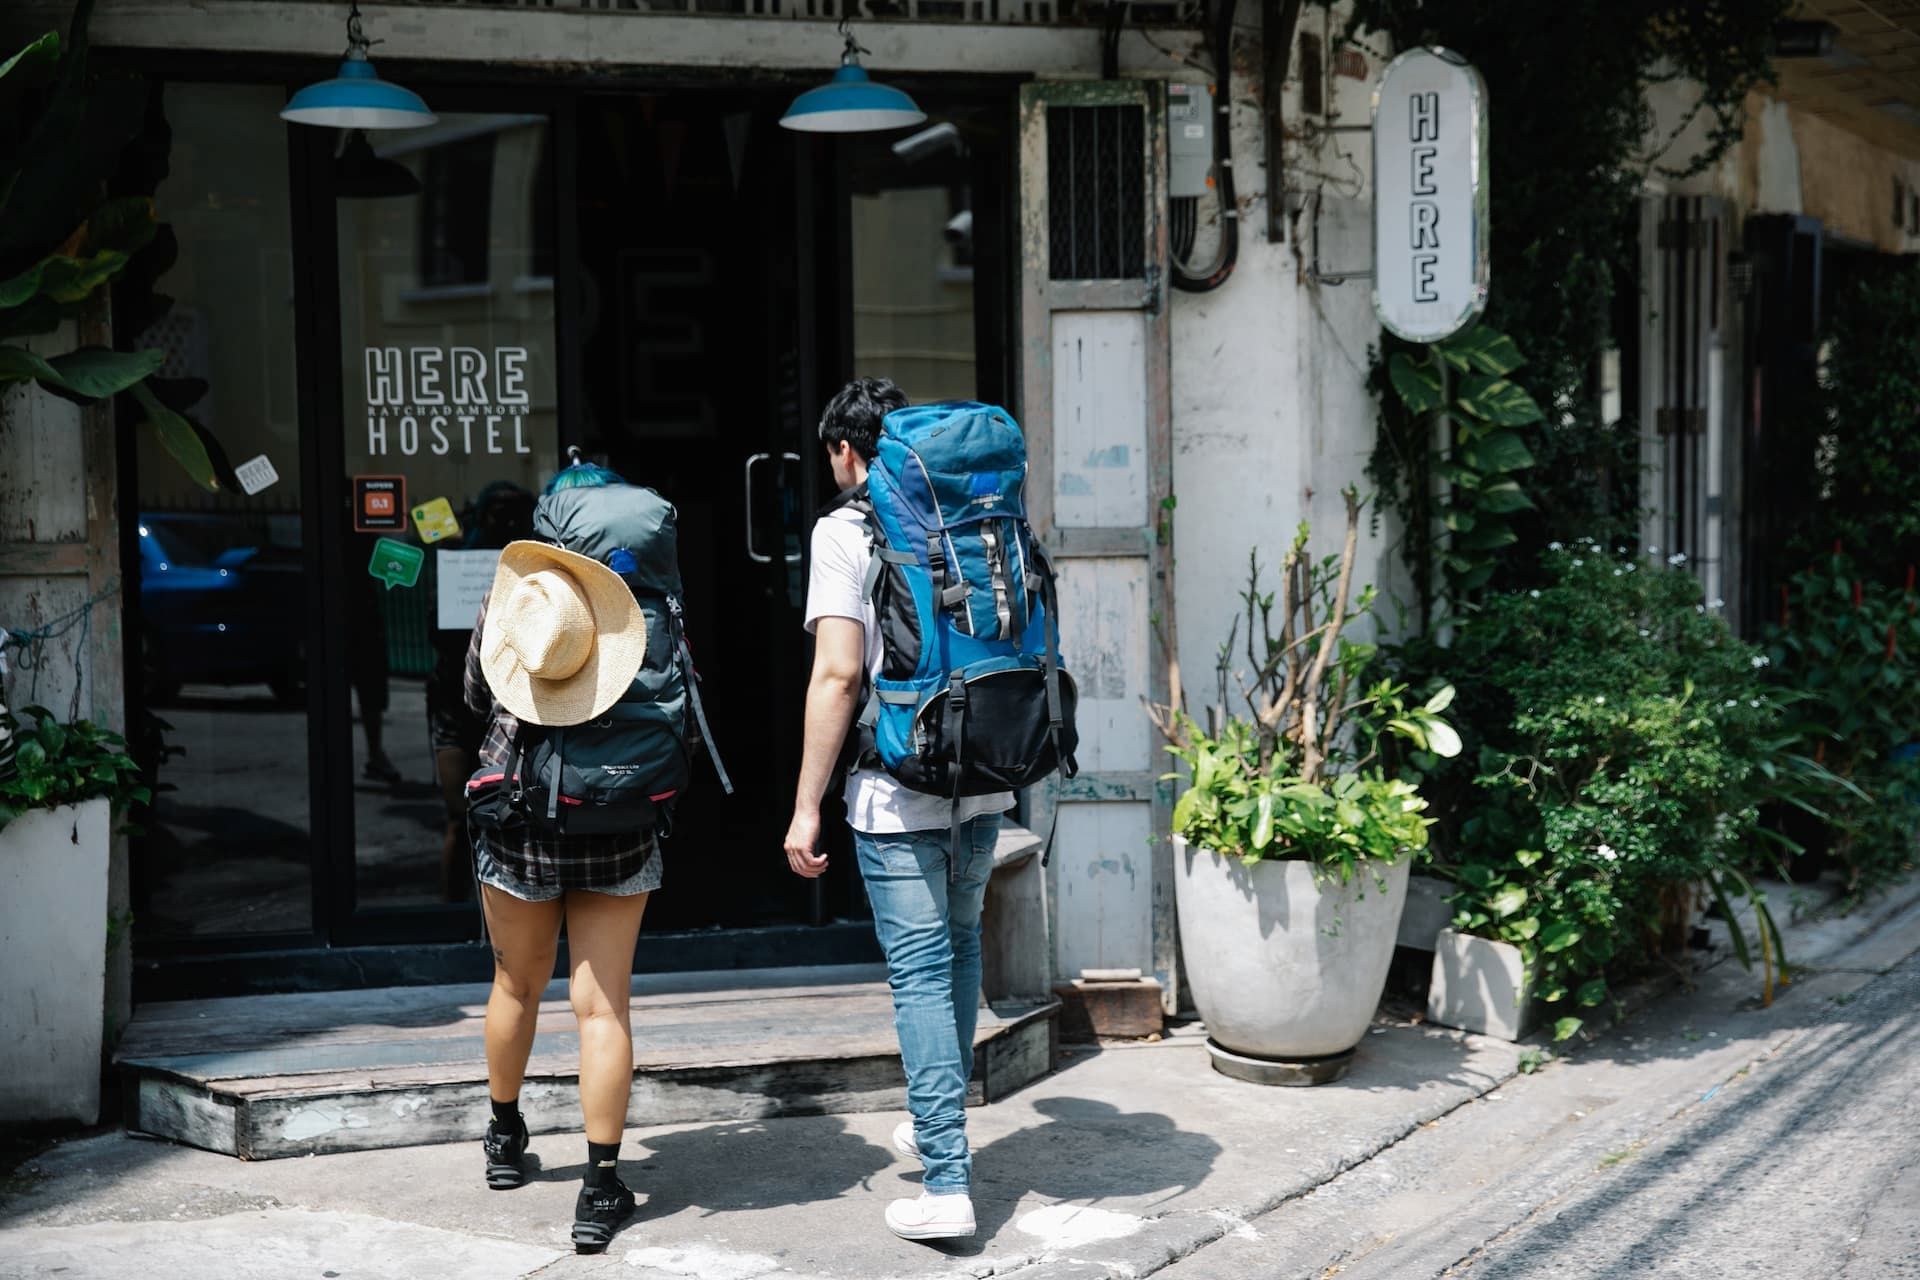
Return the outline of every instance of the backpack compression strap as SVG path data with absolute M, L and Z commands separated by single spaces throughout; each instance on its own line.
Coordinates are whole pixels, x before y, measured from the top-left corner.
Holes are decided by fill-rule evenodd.
M 690 646 L 685 638 L 681 607 L 677 598 L 668 595 L 667 603 L 673 627 L 677 658 L 683 669 L 683 678 L 701 736 L 725 793 L 732 796 L 734 788 L 711 733 L 699 692 L 700 676 L 695 666 Z
M 1044 673 L 1049 719 L 1049 729 L 1062 775 L 1069 780 L 1077 775 L 1077 761 L 1063 750 L 1064 713 L 1059 676 L 1058 601 L 1057 581 L 1051 558 L 1041 543 L 1031 540 L 1035 560 L 1042 572 L 1043 606 L 1046 612 L 1046 652 Z
M 945 721 L 946 736 L 952 751 L 952 790 L 950 816 L 949 877 L 956 877 L 961 863 L 960 855 L 962 782 L 965 772 L 965 729 L 968 694 L 962 675 L 956 671 L 950 676 Z

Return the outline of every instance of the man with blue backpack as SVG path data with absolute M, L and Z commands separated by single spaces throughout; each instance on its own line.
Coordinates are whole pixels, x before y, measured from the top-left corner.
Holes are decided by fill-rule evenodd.
M 886 1224 L 903 1239 L 932 1240 L 970 1236 L 975 1229 L 964 1113 L 981 983 L 980 919 L 1000 823 L 1017 789 L 1073 768 L 1075 689 L 1060 660 L 1052 569 L 1026 522 L 1026 444 L 1012 416 L 994 406 L 957 401 L 913 407 L 889 380 L 859 378 L 829 402 L 819 428 L 840 493 L 813 529 L 806 625 L 816 640 L 795 809 L 784 847 L 792 870 L 809 879 L 826 871 L 819 810 L 838 766 L 849 767 L 844 793 L 857 856 L 889 972 L 911 1115 L 892 1135 L 896 1149 L 924 1164 L 923 1195 L 890 1204 Z

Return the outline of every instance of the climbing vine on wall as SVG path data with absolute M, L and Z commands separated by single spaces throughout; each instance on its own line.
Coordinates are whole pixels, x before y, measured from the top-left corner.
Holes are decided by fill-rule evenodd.
M 1699 95 L 1689 119 L 1704 122 L 1708 143 L 1678 164 L 1680 172 L 1696 172 L 1715 162 L 1739 138 L 1747 93 L 1768 76 L 1772 27 L 1790 0 L 1555 0 L 1353 0 L 1347 36 L 1379 52 L 1422 45 L 1442 45 L 1469 58 L 1487 80 L 1491 113 L 1491 297 L 1485 321 L 1515 339 L 1529 361 L 1512 376 L 1546 412 L 1538 421 L 1514 428 L 1536 464 L 1524 483 L 1532 506 L 1514 519 L 1515 542 L 1499 563 L 1495 584 L 1524 575 L 1548 541 L 1627 534 L 1637 493 L 1636 423 L 1602 424 L 1595 384 L 1598 356 L 1614 342 L 1615 308 L 1633 286 L 1635 203 L 1671 135 L 1656 128 L 1648 94 L 1663 81 L 1691 82 Z M 1412 505 L 1429 490 L 1434 461 L 1425 418 L 1392 393 L 1389 369 L 1397 353 L 1419 358 L 1423 352 L 1387 337 L 1377 355 L 1372 380 L 1383 409 L 1372 473 L 1387 500 L 1413 521 Z
M 1445 603 L 1454 609 L 1466 608 L 1493 579 L 1504 551 L 1519 540 L 1514 523 L 1535 506 L 1521 487 L 1535 463 L 1519 431 L 1545 416 L 1527 391 L 1509 377 L 1525 362 L 1512 340 L 1482 324 L 1441 342 L 1392 353 L 1386 371 L 1402 411 L 1415 423 L 1427 423 L 1428 467 L 1440 482 L 1432 490 L 1408 495 L 1410 557 L 1418 566 L 1423 626 L 1433 623 L 1436 609 L 1435 586 L 1444 584 Z

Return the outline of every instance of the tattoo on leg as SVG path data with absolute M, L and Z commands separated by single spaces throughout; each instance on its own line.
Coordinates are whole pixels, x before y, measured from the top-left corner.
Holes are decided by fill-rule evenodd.
M 503 969 L 508 968 L 508 961 L 503 949 L 496 944 L 492 949 L 493 955 L 498 966 Z

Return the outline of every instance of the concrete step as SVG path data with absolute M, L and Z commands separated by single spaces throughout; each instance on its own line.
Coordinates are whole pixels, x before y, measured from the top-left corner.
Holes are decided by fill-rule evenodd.
M 463 984 L 152 1003 L 139 1007 L 115 1056 L 127 1082 L 129 1129 L 250 1160 L 479 1139 L 489 1116 L 482 1026 L 488 985 Z M 825 966 L 637 976 L 631 990 L 636 1073 L 628 1121 L 634 1125 L 742 1120 L 808 1114 L 905 1110 L 905 1090 L 885 973 L 879 966 Z M 1051 1001 L 982 1008 L 969 1101 L 992 1102 L 1051 1071 L 1055 1058 L 1059 1004 Z M 578 1043 L 563 981 L 546 990 L 520 1107 L 534 1133 L 577 1131 L 581 1126 L 577 1094 Z

